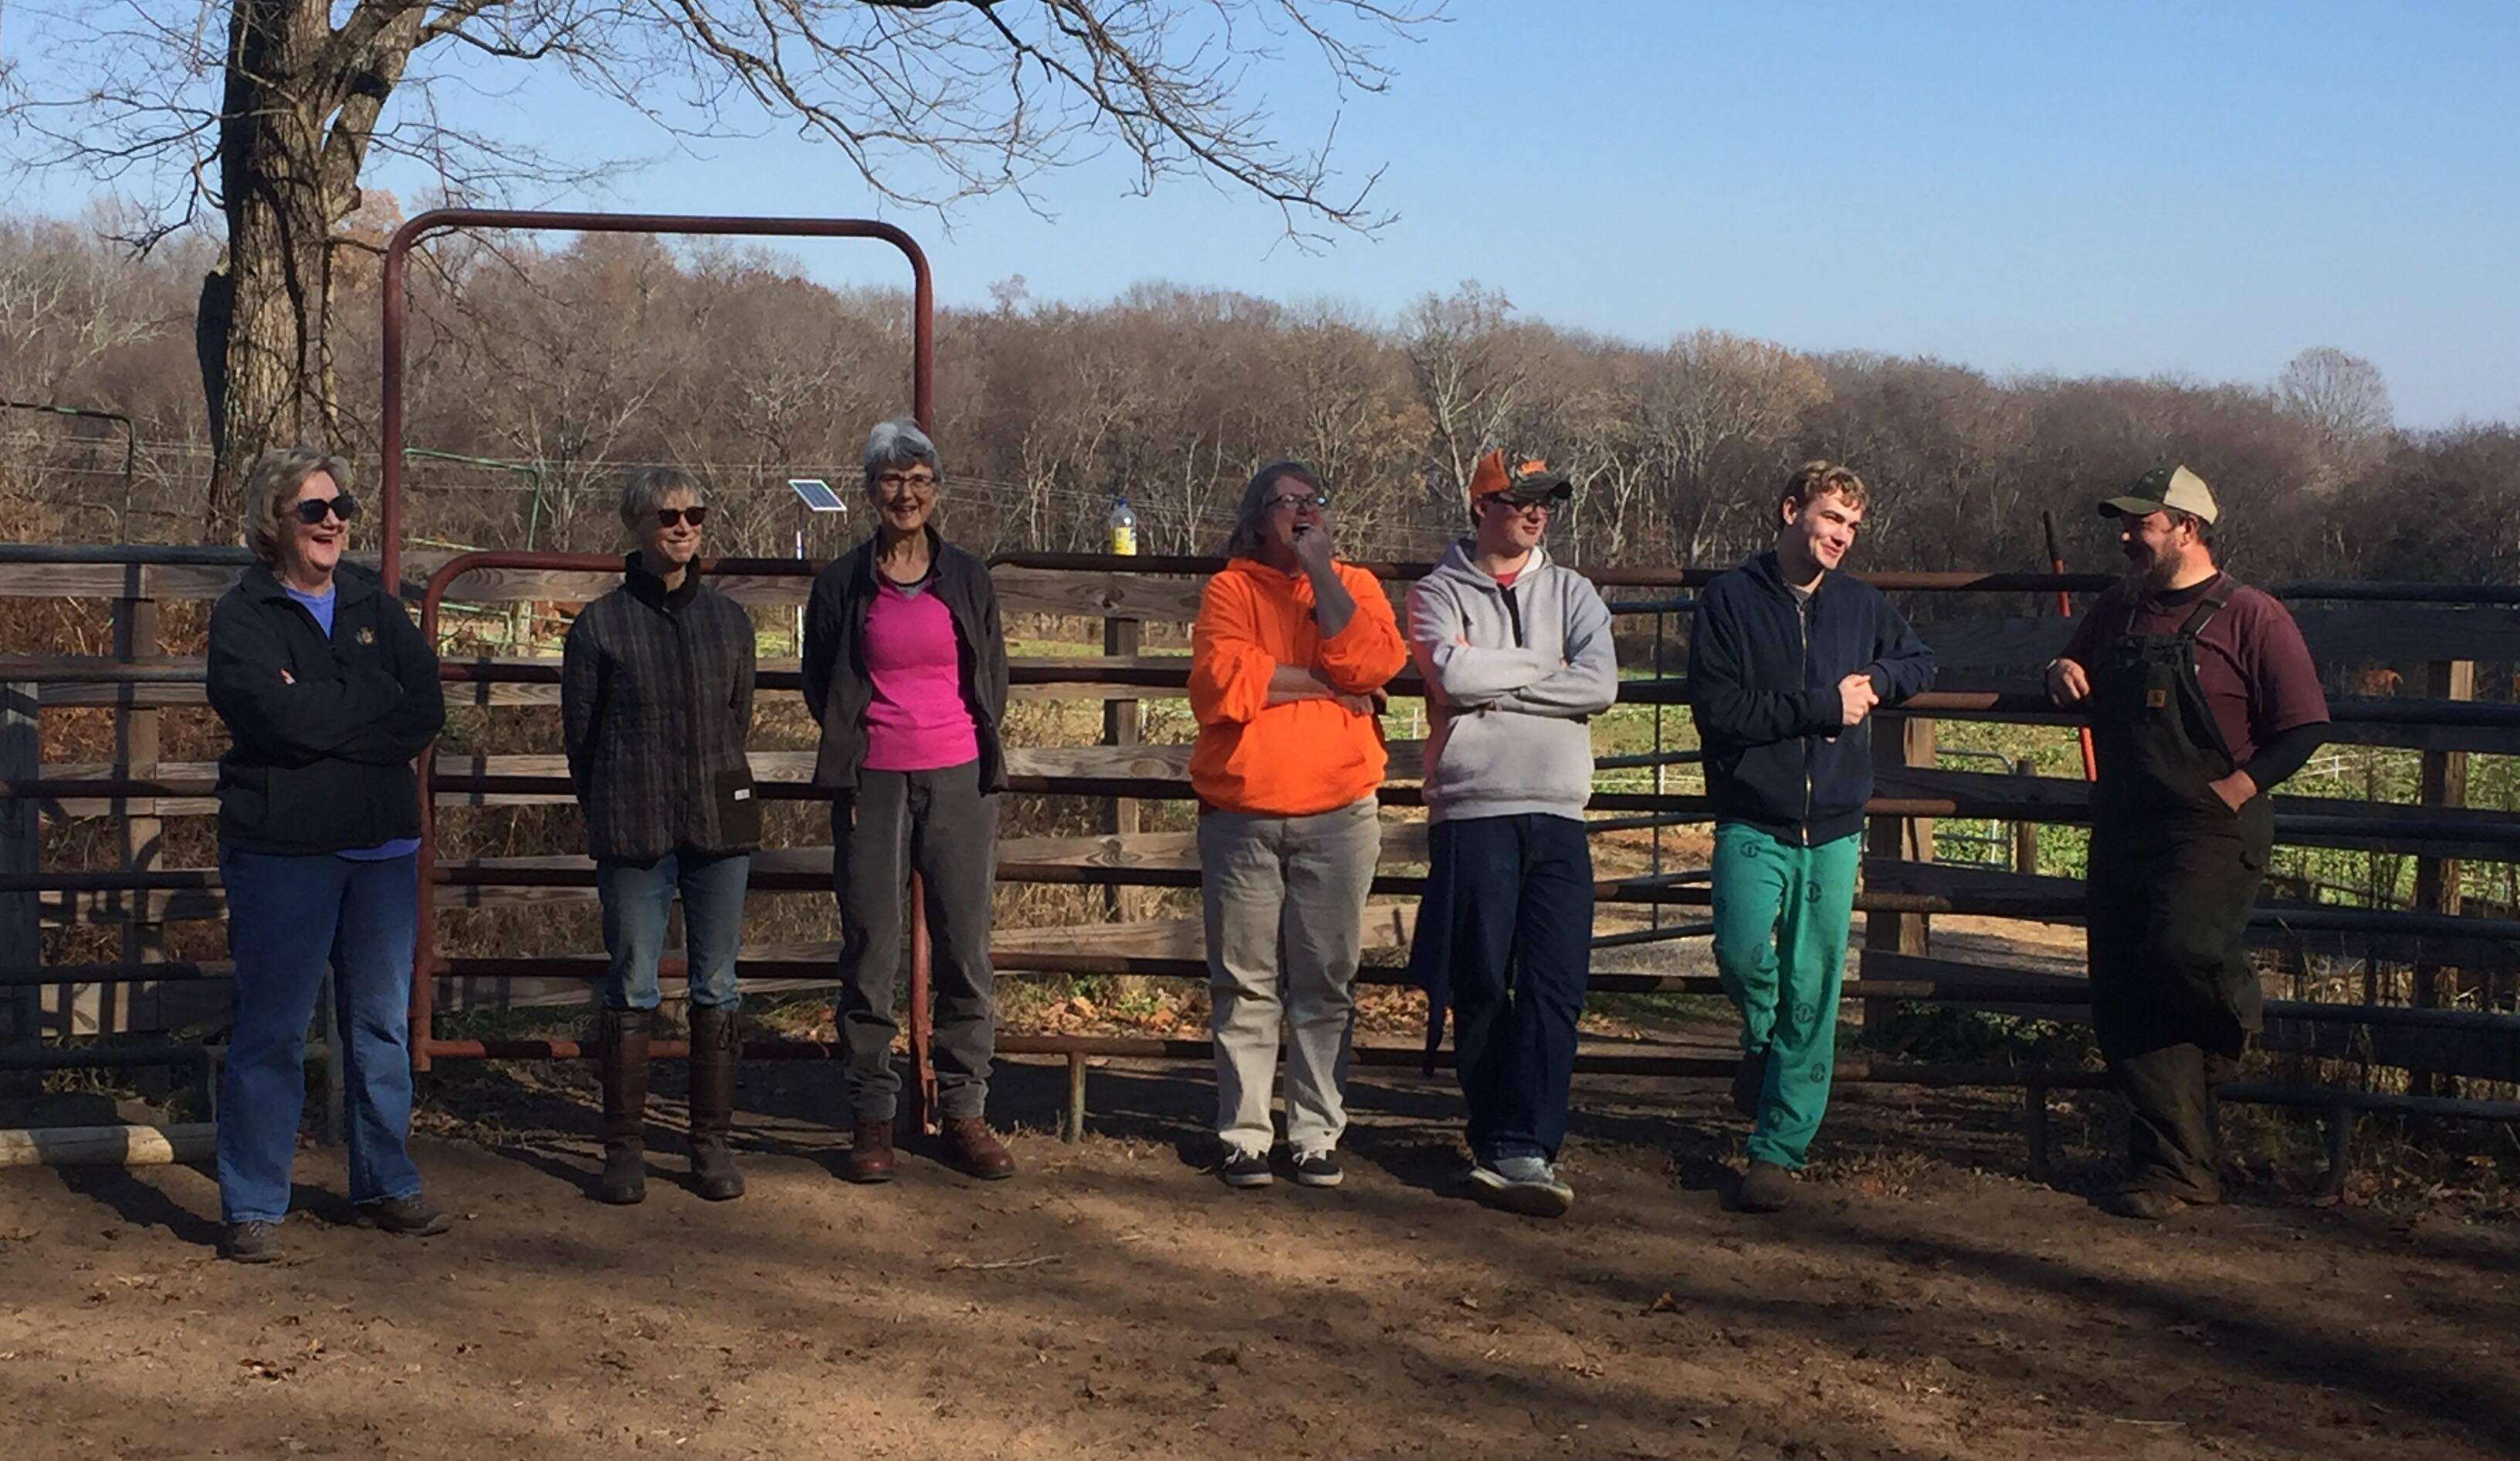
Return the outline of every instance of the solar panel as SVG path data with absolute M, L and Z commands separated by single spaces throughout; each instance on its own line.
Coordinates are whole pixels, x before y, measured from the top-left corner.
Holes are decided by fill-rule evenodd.
M 817 513 L 838 512 L 845 514 L 847 510 L 846 504 L 824 480 L 817 479 L 791 479 L 787 482 L 789 487 L 808 508 Z

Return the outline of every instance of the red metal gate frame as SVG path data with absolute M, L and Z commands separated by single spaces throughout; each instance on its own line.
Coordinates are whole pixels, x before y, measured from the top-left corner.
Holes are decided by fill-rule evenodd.
M 428 211 L 403 224 L 388 242 L 382 274 L 381 570 L 388 585 L 401 583 L 401 517 L 407 259 L 411 248 L 430 234 L 464 228 L 575 232 L 801 238 L 864 238 L 890 244 L 905 256 L 913 275 L 913 416 L 923 431 L 933 429 L 933 297 L 930 270 L 922 250 L 907 232 L 878 220 L 450 208 Z M 413 1069 L 429 1070 L 432 1055 L 466 1054 L 459 1042 L 437 1042 L 432 1031 L 437 869 L 432 748 L 419 759 L 422 846 L 418 857 L 419 898 L 411 1004 Z M 912 957 L 908 990 L 913 1073 L 905 1115 L 915 1129 L 923 1129 L 932 1109 L 933 1077 L 927 1045 L 927 940 L 922 890 L 914 877 L 911 888 Z M 495 567 L 612 569 L 617 561 L 598 556 L 492 552 L 460 556 L 433 575 L 423 600 L 423 625 L 434 645 L 435 614 L 446 587 L 468 569 Z M 443 678 L 466 683 L 475 678 L 468 665 L 444 665 Z M 797 572 L 801 566 L 750 563 L 750 572 Z M 797 1054 L 796 1047 L 774 1041 L 763 1053 Z

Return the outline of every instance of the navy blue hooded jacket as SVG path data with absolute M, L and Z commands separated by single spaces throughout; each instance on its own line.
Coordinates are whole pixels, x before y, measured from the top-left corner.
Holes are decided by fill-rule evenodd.
M 1825 572 L 1805 610 L 1799 609 L 1771 550 L 1719 577 L 1698 597 L 1690 637 L 1688 672 L 1691 708 L 1703 748 L 1705 779 L 1720 822 L 1742 822 L 1798 845 L 1817 845 L 1858 831 L 1873 785 L 1868 717 L 1858 727 L 1845 728 L 1838 682 L 1852 673 L 1868 673 L 1883 706 L 1893 706 L 1929 687 L 1936 669 L 1932 653 L 1877 589 L 1842 572 Z

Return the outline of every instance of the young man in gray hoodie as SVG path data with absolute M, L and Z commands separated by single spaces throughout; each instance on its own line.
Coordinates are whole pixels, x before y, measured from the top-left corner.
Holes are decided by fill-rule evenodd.
M 1500 451 L 1480 460 L 1469 487 L 1474 535 L 1454 542 L 1437 568 L 1407 594 L 1407 626 L 1413 658 L 1426 685 L 1430 726 L 1423 761 L 1431 867 L 1413 944 L 1412 975 L 1430 994 L 1429 1068 L 1450 1007 L 1473 1163 L 1468 1178 L 1483 1200 L 1515 1212 L 1556 1217 L 1570 1208 L 1574 1193 L 1556 1172 L 1588 970 L 1593 919 L 1592 866 L 1583 816 L 1595 772 L 1588 719 L 1615 703 L 1617 674 L 1608 609 L 1587 578 L 1552 561 L 1540 544 L 1552 513 L 1572 497 L 1567 479 L 1532 461 L 1509 473 Z

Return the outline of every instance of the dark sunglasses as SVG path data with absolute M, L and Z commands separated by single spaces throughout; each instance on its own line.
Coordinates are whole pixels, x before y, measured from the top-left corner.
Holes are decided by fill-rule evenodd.
M 702 525 L 708 510 L 704 505 L 686 508 L 660 508 L 655 511 L 655 517 L 659 526 L 670 529 L 687 520 L 696 529 Z
M 329 514 L 346 523 L 354 519 L 358 511 L 357 503 L 348 493 L 342 493 L 328 499 L 318 498 L 302 499 L 292 504 L 290 510 L 292 517 L 300 524 L 312 526 L 322 524 Z

